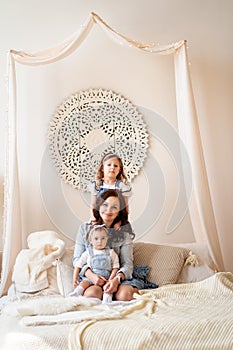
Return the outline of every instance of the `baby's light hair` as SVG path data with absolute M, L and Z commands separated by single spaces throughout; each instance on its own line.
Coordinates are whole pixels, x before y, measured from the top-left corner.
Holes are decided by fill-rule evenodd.
M 94 225 L 94 226 L 90 231 L 88 237 L 88 241 L 91 242 L 92 237 L 95 232 L 98 231 L 105 231 L 108 237 L 108 231 L 105 224 L 100 224 L 102 225 Z

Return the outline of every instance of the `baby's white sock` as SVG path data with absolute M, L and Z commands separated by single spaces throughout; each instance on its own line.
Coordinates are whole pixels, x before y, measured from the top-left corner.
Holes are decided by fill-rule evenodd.
M 73 292 L 69 293 L 69 296 L 78 296 L 83 295 L 84 291 L 84 288 L 82 286 L 78 285 L 74 290 Z
M 112 294 L 107 293 L 103 293 L 103 298 L 102 303 L 111 303 L 112 301 Z

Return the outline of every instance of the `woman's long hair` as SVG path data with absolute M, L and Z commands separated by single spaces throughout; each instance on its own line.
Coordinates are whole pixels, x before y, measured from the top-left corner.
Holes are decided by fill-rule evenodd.
M 112 223 L 111 228 L 113 229 L 115 224 L 119 222 L 124 232 L 126 232 L 130 233 L 131 237 L 134 238 L 135 236 L 132 229 L 131 225 L 128 220 L 128 213 L 126 207 L 126 203 L 124 198 L 122 194 L 119 190 L 113 189 L 109 189 L 102 193 L 101 195 L 97 196 L 95 207 L 93 210 L 93 213 L 97 224 L 102 224 L 104 223 L 102 218 L 100 215 L 100 206 L 110 197 L 114 197 L 118 198 L 120 207 L 119 213 Z M 120 228 L 120 230 L 114 230 L 114 237 L 115 239 L 117 235 L 122 236 L 123 233 Z

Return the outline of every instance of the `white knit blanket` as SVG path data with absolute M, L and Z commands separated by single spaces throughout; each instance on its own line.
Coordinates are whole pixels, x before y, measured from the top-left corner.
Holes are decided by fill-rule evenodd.
M 13 332 L 15 338 L 8 336 L 8 345 L 12 345 L 12 340 L 16 345 L 13 349 L 40 349 L 38 345 L 44 338 L 43 350 L 61 349 L 61 342 L 65 349 L 75 350 L 82 349 L 124 350 L 165 349 L 181 350 L 199 349 L 233 350 L 233 275 L 229 273 L 218 273 L 203 281 L 190 284 L 164 286 L 157 289 L 140 291 L 140 295 L 135 294 L 135 300 L 123 303 L 99 304 L 94 299 L 88 300 L 83 298 L 45 297 L 32 298 L 11 303 L 4 308 L 0 321 L 1 326 L 5 339 L 7 331 L 3 326 L 4 317 L 17 319 L 17 332 Z M 28 334 L 32 335 L 28 343 Z M 1 349 L 8 349 L 8 347 L 1 347 Z M 36 334 L 41 335 L 37 339 Z
M 169 349 L 176 350 L 189 350 L 193 349 L 206 350 L 233 350 L 233 275 L 230 273 L 219 273 L 203 281 L 191 284 L 164 286 L 155 290 L 143 291 L 137 299 L 145 302 L 144 307 L 132 308 L 121 312 L 119 319 L 111 320 L 102 319 L 83 322 L 75 326 L 70 333 L 69 342 L 69 350 L 83 349 L 122 350 L 139 350 L 152 349 L 165 350 Z

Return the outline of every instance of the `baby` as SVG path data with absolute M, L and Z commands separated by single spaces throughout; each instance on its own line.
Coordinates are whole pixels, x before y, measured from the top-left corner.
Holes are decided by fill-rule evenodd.
M 82 267 L 87 264 L 94 273 L 101 276 L 105 281 L 110 280 L 115 277 L 117 272 L 119 269 L 119 260 L 118 256 L 113 249 L 106 247 L 108 239 L 108 231 L 105 225 L 95 225 L 91 230 L 88 237 L 90 244 L 87 249 L 76 263 L 74 268 L 73 279 L 74 291 L 69 294 L 71 296 L 76 296 L 83 295 L 85 290 L 93 284 L 91 280 L 86 277 L 79 276 Z M 112 295 L 107 293 L 103 292 L 103 303 L 112 302 Z M 82 280 L 78 283 L 78 277 Z

